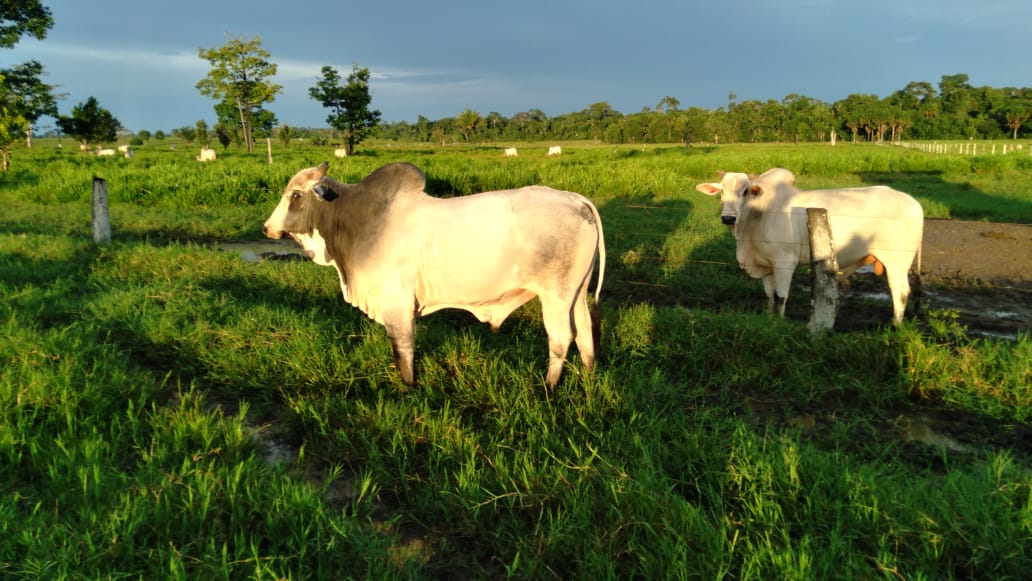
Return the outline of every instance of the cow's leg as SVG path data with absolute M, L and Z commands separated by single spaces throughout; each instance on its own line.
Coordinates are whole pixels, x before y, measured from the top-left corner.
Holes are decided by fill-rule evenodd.
M 594 328 L 593 318 L 588 302 L 588 281 L 586 280 L 577 296 L 574 306 L 574 317 L 575 339 L 579 354 L 585 371 L 591 371 L 593 367 L 595 358 L 595 343 L 594 332 L 599 330 Z
M 907 273 L 908 269 L 899 269 L 894 264 L 891 268 L 886 267 L 885 273 L 888 286 L 893 305 L 893 325 L 899 325 L 902 323 L 906 306 L 910 293 L 910 286 Z
M 785 309 L 796 264 L 789 265 L 775 265 L 773 272 L 774 276 L 773 306 L 781 317 L 785 317 Z
M 767 299 L 767 312 L 771 314 L 775 312 L 775 278 L 773 272 L 771 272 L 764 275 L 762 279 L 765 295 Z
M 396 364 L 399 369 L 403 383 L 410 385 L 415 385 L 414 358 L 414 316 L 411 312 L 386 318 L 385 323 L 387 334 L 391 342 Z
M 541 295 L 542 313 L 545 327 L 549 342 L 549 363 L 547 377 L 547 383 L 552 386 L 557 385 L 563 369 L 569 347 L 574 338 L 573 327 L 573 306 L 569 300 L 553 294 L 549 296 Z

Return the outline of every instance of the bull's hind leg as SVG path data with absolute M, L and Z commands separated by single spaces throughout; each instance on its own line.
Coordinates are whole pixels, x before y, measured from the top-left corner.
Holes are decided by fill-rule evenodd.
M 384 324 L 391 343 L 396 362 L 403 382 L 409 385 L 415 385 L 414 354 L 415 345 L 414 328 L 414 316 L 412 313 L 385 318 Z
M 595 333 L 601 330 L 596 327 L 596 322 L 588 303 L 588 281 L 586 280 L 575 299 L 574 308 L 574 321 L 575 339 L 579 354 L 585 371 L 591 371 L 594 365 L 596 341 Z
M 547 383 L 552 386 L 557 385 L 563 369 L 569 347 L 574 338 L 573 325 L 574 306 L 570 300 L 554 294 L 540 296 L 544 324 L 549 342 L 549 363 L 547 377 Z

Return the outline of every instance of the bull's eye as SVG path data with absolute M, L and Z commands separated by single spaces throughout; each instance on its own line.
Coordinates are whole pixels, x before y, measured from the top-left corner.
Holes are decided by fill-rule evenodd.
M 294 189 L 291 195 L 291 201 L 295 201 L 299 200 L 302 196 L 302 191 L 298 189 Z

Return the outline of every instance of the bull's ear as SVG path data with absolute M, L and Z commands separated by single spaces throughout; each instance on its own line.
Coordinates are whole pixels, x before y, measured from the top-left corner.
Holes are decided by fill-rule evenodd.
M 696 186 L 696 190 L 702 193 L 707 195 L 712 196 L 722 193 L 722 188 L 721 184 L 717 183 L 701 183 Z
M 755 196 L 761 195 L 763 191 L 761 186 L 753 184 L 746 189 L 746 193 Z
M 322 184 L 319 184 L 313 187 L 313 190 L 320 199 L 326 202 L 330 202 L 338 198 L 340 196 L 337 192 Z

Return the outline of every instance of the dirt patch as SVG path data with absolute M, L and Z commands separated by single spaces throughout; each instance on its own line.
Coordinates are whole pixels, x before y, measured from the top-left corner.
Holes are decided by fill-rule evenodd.
M 1032 225 L 947 220 L 925 220 L 921 273 L 925 282 L 951 287 L 969 287 L 1026 290 L 1032 293 Z

